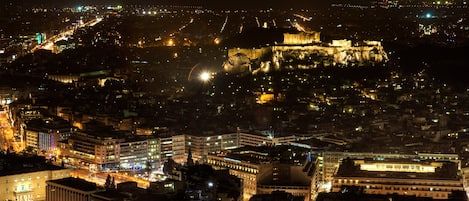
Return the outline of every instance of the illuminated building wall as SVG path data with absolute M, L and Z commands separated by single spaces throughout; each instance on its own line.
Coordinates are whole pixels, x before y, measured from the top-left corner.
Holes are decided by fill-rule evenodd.
M 410 159 L 405 160 L 401 159 L 388 161 L 374 160 L 364 160 L 346 159 L 340 166 L 338 171 L 334 176 L 332 187 L 332 192 L 339 192 L 343 186 L 356 186 L 361 188 L 365 194 L 393 194 L 406 195 L 420 197 L 427 197 L 435 199 L 448 199 L 451 194 L 455 191 L 464 191 L 462 178 L 458 174 L 458 164 L 453 162 L 438 162 L 434 160 L 426 160 L 418 161 Z
M 418 159 L 427 159 L 442 160 L 446 160 L 454 162 L 460 164 L 460 160 L 458 154 L 447 154 L 429 153 L 407 154 L 393 154 L 383 153 L 361 152 L 324 152 L 323 155 L 322 168 L 323 176 L 322 180 L 327 182 L 328 181 L 332 181 L 333 174 L 337 169 L 342 159 L 349 158 L 354 158 L 358 159 L 369 158 L 405 159 L 413 158 Z
M 245 55 L 250 59 L 252 60 L 257 59 L 269 52 L 271 51 L 271 48 L 269 47 L 263 47 L 261 48 L 236 48 L 228 49 L 228 58 L 233 56 L 237 54 L 241 54 Z
M 120 148 L 119 143 L 124 140 L 115 138 L 108 136 L 98 136 L 92 135 L 82 132 L 76 132 L 73 136 L 69 138 L 68 143 L 61 152 L 65 155 L 71 158 L 98 165 L 98 168 L 112 168 L 118 166 L 120 162 Z
M 69 177 L 70 173 L 68 169 L 59 169 L 55 170 L 45 170 L 33 172 L 18 174 L 6 175 L 0 176 L 0 200 L 30 201 L 31 200 L 44 200 L 46 196 L 45 193 L 46 185 L 46 181 L 52 179 L 58 179 L 66 177 Z
M 156 163 L 160 162 L 160 140 L 159 138 L 149 138 L 151 139 L 147 139 L 148 146 L 147 157 L 148 155 L 147 159 L 150 165 L 152 165 L 153 169 L 157 165 Z
M 165 138 L 161 138 L 161 158 L 164 159 L 171 156 L 174 161 L 178 163 L 185 163 L 187 160 L 187 155 L 190 149 L 193 156 L 193 160 L 197 161 L 203 159 L 210 153 L 239 147 L 238 133 L 230 133 L 232 134 L 208 135 L 199 136 L 191 135 L 178 135 L 170 137 Z
M 212 166 L 215 169 L 228 169 L 230 174 L 241 179 L 243 192 L 242 196 L 243 200 L 249 200 L 253 195 L 260 194 L 269 194 L 277 190 L 285 191 L 294 195 L 295 196 L 303 196 L 305 201 L 310 200 L 311 184 L 311 176 L 309 176 L 307 171 L 304 171 L 305 166 L 287 162 L 271 161 L 270 157 L 263 155 L 266 153 L 258 153 L 255 151 L 243 151 L 233 155 L 229 154 L 213 155 L 208 155 L 205 163 Z
M 301 32 L 299 33 L 294 33 L 296 34 L 289 33 L 285 33 L 283 34 L 284 38 L 283 44 L 290 44 L 294 45 L 303 44 L 311 44 L 320 42 L 320 32 L 316 32 L 308 33 Z
M 63 83 L 72 83 L 77 81 L 81 78 L 80 77 L 79 75 L 47 75 L 47 78 L 51 80 L 57 81 Z
M 243 187 L 243 192 L 242 199 L 246 201 L 250 199 L 254 195 L 257 193 L 257 185 L 258 175 L 265 173 L 267 164 L 255 164 L 244 161 L 228 158 L 230 157 L 221 157 L 213 155 L 209 155 L 206 160 L 206 164 L 211 165 L 215 169 L 229 169 L 230 174 L 242 179 Z
M 25 122 L 22 127 L 25 134 L 25 146 L 30 147 L 37 151 L 44 151 L 48 153 L 54 155 L 58 148 L 58 142 L 64 140 L 68 139 L 72 132 L 73 132 L 73 128 L 67 122 L 63 120 L 43 119 L 34 119 Z
M 127 169 L 131 169 L 135 170 L 142 169 L 146 168 L 147 164 L 148 155 L 149 155 L 148 141 L 146 140 L 132 140 L 130 141 L 120 142 L 119 147 L 120 145 L 120 155 L 119 153 L 120 161 L 120 168 Z
M 39 132 L 30 130 L 25 130 L 25 143 L 26 147 L 31 147 L 37 150 L 38 148 L 38 138 Z

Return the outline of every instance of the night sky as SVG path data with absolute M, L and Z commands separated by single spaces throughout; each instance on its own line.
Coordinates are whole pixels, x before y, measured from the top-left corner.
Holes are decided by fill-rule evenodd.
M 292 1 L 282 0 L 215 0 L 21 0 L 17 1 L 11 0 L 7 0 L 4 2 L 11 2 L 15 4 L 29 4 L 47 6 L 60 5 L 75 6 L 73 5 L 100 4 L 118 4 L 125 5 L 138 4 L 161 5 L 193 5 L 202 6 L 206 8 L 218 8 L 235 9 L 237 8 L 244 9 L 270 8 L 281 9 L 296 8 L 315 9 L 330 5 L 330 3 L 338 2 L 343 0 L 296 0 Z M 353 2 L 357 4 L 357 1 Z

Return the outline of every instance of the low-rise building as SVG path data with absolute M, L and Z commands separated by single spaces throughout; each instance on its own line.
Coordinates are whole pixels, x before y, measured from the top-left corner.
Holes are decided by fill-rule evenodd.
M 87 201 L 91 200 L 91 195 L 97 192 L 104 191 L 104 189 L 98 188 L 96 184 L 85 180 L 71 177 L 65 178 L 47 181 L 46 194 L 46 201 Z
M 68 169 L 46 163 L 44 158 L 36 156 L 21 156 L 10 154 L 4 155 L 0 153 L 0 200 L 14 200 L 18 201 L 39 200 L 44 200 L 45 198 L 46 181 L 68 177 L 70 176 L 70 170 Z
M 462 178 L 459 173 L 458 164 L 454 162 L 446 161 L 438 161 L 433 159 L 423 160 L 401 159 L 352 159 L 348 158 L 343 160 L 333 179 L 332 192 L 338 192 L 352 186 L 362 189 L 364 194 L 392 194 L 407 195 L 421 197 L 427 197 L 435 199 L 448 199 L 453 192 L 464 191 Z

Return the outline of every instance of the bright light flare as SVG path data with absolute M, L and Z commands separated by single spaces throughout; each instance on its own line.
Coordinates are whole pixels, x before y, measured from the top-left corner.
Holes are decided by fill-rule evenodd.
M 211 74 L 208 72 L 202 72 L 199 77 L 201 80 L 205 82 L 210 80 L 211 78 Z
M 167 42 L 167 46 L 175 46 L 175 43 L 173 39 L 169 39 Z

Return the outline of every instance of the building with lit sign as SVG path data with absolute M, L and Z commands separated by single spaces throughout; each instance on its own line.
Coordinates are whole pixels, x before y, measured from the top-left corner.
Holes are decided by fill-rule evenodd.
M 431 159 L 427 160 L 405 159 L 348 159 L 343 160 L 336 173 L 333 178 L 332 189 L 333 192 L 338 192 L 348 187 L 352 186 L 359 187 L 366 194 L 394 194 L 421 197 L 427 197 L 435 199 L 448 199 L 453 192 L 464 191 L 462 178 L 459 174 L 458 163 L 447 161 L 439 161 Z
M 47 153 L 55 155 L 58 148 L 58 142 L 68 139 L 71 135 L 75 129 L 65 120 L 58 118 L 54 118 L 42 119 L 36 118 L 38 119 L 32 119 L 25 122 L 23 127 L 25 134 L 25 146 L 30 147 L 38 151 L 43 151 Z

